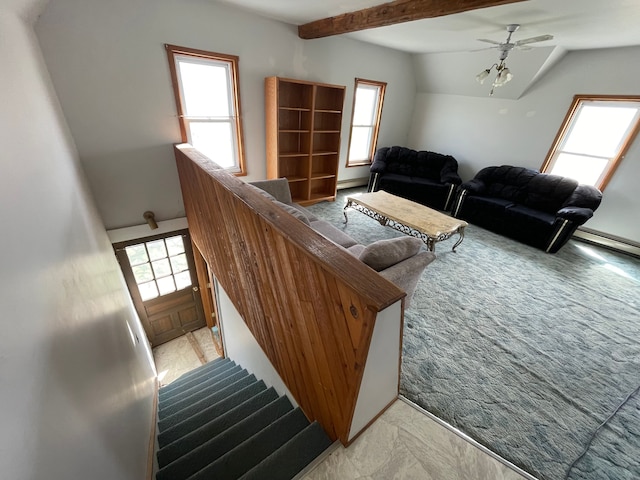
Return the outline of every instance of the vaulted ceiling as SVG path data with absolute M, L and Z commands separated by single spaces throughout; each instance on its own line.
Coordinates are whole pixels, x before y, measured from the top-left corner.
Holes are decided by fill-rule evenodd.
M 474 79 L 476 74 L 496 61 L 499 53 L 496 49 L 485 49 L 491 45 L 477 41 L 482 38 L 503 42 L 507 35 L 506 28 L 507 24 L 521 24 L 520 28 L 513 36 L 513 40 L 548 34 L 554 35 L 552 40 L 536 44 L 529 51 L 512 51 L 508 59 L 509 66 L 514 75 L 513 81 L 496 91 L 496 96 L 517 99 L 568 51 L 640 45 L 640 1 L 633 0 L 525 0 L 472 10 L 391 24 L 338 34 L 345 37 L 414 54 L 418 87 L 423 91 L 483 96 L 488 94 L 490 87 L 479 88 Z M 367 16 L 360 13 L 348 16 L 343 15 L 381 5 L 380 0 L 268 0 L 217 0 L 264 16 L 298 26 L 303 35 L 314 31 L 304 25 L 314 21 L 316 26 L 327 28 L 353 28 L 354 23 L 368 28 L 368 23 L 393 14 L 393 9 L 373 10 L 374 15 Z M 483 0 L 397 0 L 386 5 L 402 7 L 405 15 L 398 15 L 404 20 L 420 8 L 460 8 L 468 5 L 487 5 Z

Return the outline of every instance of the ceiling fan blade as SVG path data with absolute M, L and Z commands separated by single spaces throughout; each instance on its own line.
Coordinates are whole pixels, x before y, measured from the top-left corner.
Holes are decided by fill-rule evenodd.
M 467 52 L 472 52 L 483 51 L 487 50 L 494 49 L 498 48 L 497 44 L 496 46 L 493 46 L 476 49 L 471 50 L 467 50 Z
M 496 45 L 500 45 L 502 43 L 498 42 L 488 39 L 477 39 L 477 40 L 482 42 L 489 43 Z
M 533 37 L 526 39 L 521 40 L 514 42 L 515 47 L 516 46 L 520 46 L 532 43 L 544 41 L 554 39 L 553 35 L 543 35 L 539 36 Z

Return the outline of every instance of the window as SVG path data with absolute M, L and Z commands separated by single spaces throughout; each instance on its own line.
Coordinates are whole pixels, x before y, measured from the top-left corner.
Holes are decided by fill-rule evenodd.
M 240 175 L 245 175 L 241 122 L 240 117 L 240 96 L 238 86 L 238 57 L 168 45 L 166 45 L 172 78 L 182 138 L 182 142 L 188 142 L 223 168 Z
M 592 185 L 603 191 L 637 134 L 640 126 L 640 97 L 588 96 L 577 95 L 557 135 L 553 145 L 540 171 L 573 178 L 581 183 Z
M 351 125 L 347 163 L 347 167 L 363 165 L 369 165 L 372 161 L 376 147 L 386 83 L 360 79 L 356 79 Z
M 174 236 L 128 246 L 125 249 L 134 278 L 140 293 L 141 299 L 145 301 L 192 286 L 191 276 L 182 236 Z

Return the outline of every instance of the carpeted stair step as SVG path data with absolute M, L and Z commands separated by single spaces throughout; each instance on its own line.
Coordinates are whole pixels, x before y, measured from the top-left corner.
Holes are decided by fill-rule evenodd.
M 167 385 L 160 388 L 159 391 L 159 399 L 160 399 L 169 394 L 174 390 L 181 388 L 184 383 L 215 369 L 221 368 L 230 364 L 234 365 L 236 363 L 227 358 L 218 358 L 182 375 Z
M 295 409 L 290 411 L 216 460 L 189 477 L 189 480 L 210 480 L 214 478 L 218 480 L 235 480 L 254 467 L 310 424 L 300 409 Z M 172 477 L 177 479 L 183 477 Z
M 215 388 L 208 389 L 207 395 L 198 395 L 199 400 L 194 399 L 194 403 L 186 403 L 181 410 L 161 418 L 159 414 L 158 426 L 160 433 L 171 427 L 185 420 L 195 414 L 218 402 L 237 391 L 257 381 L 254 375 L 247 375 L 245 371 L 233 375 L 223 380 L 218 387 L 221 388 L 217 392 Z
M 184 401 L 188 404 L 193 402 L 193 395 L 197 395 L 204 391 L 205 393 L 207 388 L 212 387 L 216 389 L 216 384 L 229 377 L 244 370 L 238 364 L 230 368 L 226 369 L 222 372 L 215 371 L 211 372 L 207 377 L 201 378 L 199 382 L 193 385 L 186 386 L 183 390 L 174 392 L 170 397 L 159 401 L 159 417 L 165 416 L 165 412 L 171 412 L 172 408 L 175 410 L 175 406 Z M 177 410 L 182 409 L 177 407 Z
M 156 480 L 181 480 L 205 470 L 209 472 L 205 478 L 221 478 L 222 470 L 211 474 L 209 468 L 215 464 L 248 439 L 257 437 L 267 430 L 277 432 L 281 435 L 291 434 L 292 428 L 297 427 L 300 414 L 305 423 L 309 423 L 299 409 L 293 410 L 290 401 L 285 397 L 280 397 L 220 434 L 193 449 L 186 454 L 160 469 L 156 476 Z M 241 456 L 246 461 L 251 462 L 251 458 L 256 458 L 252 450 L 241 449 Z M 247 467 L 247 470 L 260 461 L 262 457 Z M 285 441 L 279 444 L 276 440 L 273 444 L 273 450 Z M 265 442 L 272 443 L 272 438 L 263 438 Z M 297 429 L 302 430 L 305 425 Z M 293 417 L 290 415 L 297 412 Z M 230 457 L 235 459 L 236 455 Z
M 214 367 L 203 369 L 196 375 L 183 379 L 181 377 L 165 387 L 159 390 L 159 401 L 164 402 L 193 386 L 199 385 L 204 380 L 221 374 L 228 371 L 237 365 L 232 361 L 226 361 L 215 365 Z M 200 369 L 210 364 L 206 364 L 198 368 Z
M 239 480 L 289 480 L 293 478 L 333 443 L 318 423 L 314 422 L 305 428 L 290 440 L 250 470 L 241 476 Z
M 269 388 L 261 391 L 228 411 L 220 413 L 210 421 L 205 423 L 201 421 L 187 430 L 183 429 L 184 434 L 179 437 L 159 450 L 157 455 L 159 467 L 162 468 L 182 456 L 240 422 L 262 408 L 277 400 L 278 396 L 273 388 Z M 171 434 L 176 435 L 183 432 L 177 432 L 175 431 Z
M 161 449 L 192 431 L 224 414 L 247 400 L 267 391 L 267 387 L 261 379 L 249 385 L 228 396 L 216 403 L 204 409 L 173 426 L 167 429 L 158 435 L 158 442 Z M 265 394 L 270 402 L 278 397 L 273 388 L 269 388 L 270 392 Z M 253 400 L 259 402 L 260 398 Z

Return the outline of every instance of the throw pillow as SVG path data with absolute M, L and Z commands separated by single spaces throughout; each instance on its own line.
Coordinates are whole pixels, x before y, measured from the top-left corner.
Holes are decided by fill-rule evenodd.
M 377 271 L 381 271 L 399 262 L 415 255 L 419 252 L 422 245 L 422 241 L 414 237 L 399 237 L 391 239 L 377 241 L 365 247 L 359 257 L 362 262 Z
M 307 225 L 310 225 L 309 219 L 307 217 L 303 212 L 291 205 L 286 204 L 277 200 L 274 200 L 274 203 L 279 206 L 292 215 Z

